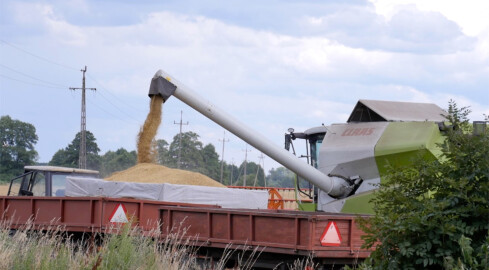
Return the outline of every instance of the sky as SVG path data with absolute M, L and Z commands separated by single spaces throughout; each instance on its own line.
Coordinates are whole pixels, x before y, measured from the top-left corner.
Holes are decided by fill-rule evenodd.
M 451 98 L 461 106 L 471 106 L 471 120 L 482 120 L 489 110 L 489 1 L 404 0 L 338 1 L 287 0 L 281 1 L 200 1 L 196 0 L 142 1 L 81 0 L 37 1 L 1 0 L 0 8 L 0 116 L 7 115 L 35 126 L 39 139 L 35 147 L 39 154 L 38 162 L 49 162 L 56 151 L 66 147 L 80 129 L 81 92 L 69 87 L 82 87 L 82 69 L 87 66 L 86 87 L 95 87 L 97 91 L 87 91 L 87 129 L 94 133 L 102 153 L 119 149 L 135 150 L 137 134 L 149 110 L 148 90 L 151 79 L 157 70 L 162 69 L 228 113 L 282 148 L 288 127 L 300 131 L 323 124 L 344 123 L 359 99 L 368 99 L 434 103 L 445 109 Z M 179 130 L 180 113 L 184 114 L 182 130 L 196 132 L 204 144 L 212 143 L 221 157 L 224 129 L 172 96 L 163 106 L 163 119 L 156 138 L 171 141 Z M 240 164 L 244 160 L 246 147 L 248 161 L 259 162 L 260 152 L 226 131 L 224 158 L 228 163 Z M 279 165 L 266 156 L 264 162 L 266 170 Z M 305 148 L 302 142 L 295 142 L 299 155 Z

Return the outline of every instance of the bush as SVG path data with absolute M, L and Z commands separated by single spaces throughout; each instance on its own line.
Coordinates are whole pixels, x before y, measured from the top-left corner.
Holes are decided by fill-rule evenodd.
M 408 168 L 390 168 L 391 172 L 385 184 L 382 184 L 373 201 L 375 216 L 362 222 L 363 229 L 367 232 L 365 247 L 377 246 L 363 267 L 371 269 L 462 269 L 488 269 L 489 225 L 489 137 L 487 133 L 477 136 L 471 134 L 467 116 L 470 111 L 466 108 L 458 108 L 455 102 L 450 101 L 447 120 L 453 124 L 453 130 L 448 131 L 445 143 L 440 146 L 442 150 L 440 161 L 427 163 L 421 159 Z

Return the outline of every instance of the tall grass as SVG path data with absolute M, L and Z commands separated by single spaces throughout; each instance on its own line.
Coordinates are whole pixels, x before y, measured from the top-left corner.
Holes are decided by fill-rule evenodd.
M 75 239 L 67 235 L 61 227 L 44 231 L 35 230 L 28 224 L 22 229 L 13 232 L 4 224 L 0 224 L 0 269 L 26 269 L 55 270 L 60 269 L 89 270 L 124 269 L 131 270 L 153 270 L 208 269 L 209 265 L 203 265 L 197 261 L 197 253 L 198 247 L 185 237 L 185 230 L 179 230 L 175 233 L 168 234 L 161 239 L 160 235 L 156 232 L 143 237 L 137 227 L 133 227 L 128 225 L 113 229 L 112 233 L 97 236 L 95 241 L 93 238 L 85 239 Z M 225 269 L 226 263 L 234 253 L 238 253 L 237 265 L 232 269 L 251 269 L 263 249 L 256 248 L 245 257 L 239 249 L 226 249 L 223 253 L 222 258 L 213 265 L 212 269 Z M 303 269 L 307 265 L 312 265 L 310 260 L 302 262 L 298 262 L 293 265 L 288 265 L 288 269 Z
M 199 269 L 195 255 L 196 249 L 178 233 L 168 235 L 162 241 L 158 240 L 158 235 L 153 235 L 149 237 L 144 237 L 134 227 L 128 226 L 113 229 L 113 233 L 98 236 L 97 245 L 93 239 L 82 239 L 75 240 L 67 235 L 61 227 L 51 231 L 43 232 L 33 229 L 28 226 L 14 233 L 8 229 L 8 226 L 2 226 L 0 233 L 0 269 L 73 269 L 78 270 L 91 269 L 95 270 L 116 269 L 166 269 L 170 270 L 189 269 Z

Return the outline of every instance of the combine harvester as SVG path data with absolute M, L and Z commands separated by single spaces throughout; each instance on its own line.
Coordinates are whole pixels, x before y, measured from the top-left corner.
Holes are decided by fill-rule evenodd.
M 299 207 L 313 211 L 294 211 L 259 209 L 267 207 L 251 203 L 248 195 L 236 195 L 242 206 L 232 208 L 208 194 L 208 201 L 176 200 L 163 191 L 181 188 L 173 186 L 142 184 L 105 183 L 101 180 L 85 179 L 79 176 L 95 178 L 98 172 L 85 170 L 45 167 L 26 167 L 26 173 L 12 180 L 8 196 L 0 197 L 0 207 L 3 212 L 2 220 L 10 222 L 12 229 L 20 228 L 30 220 L 36 228 L 42 229 L 50 225 L 62 225 L 71 233 L 106 233 L 116 224 L 127 222 L 132 216 L 144 234 L 158 229 L 163 236 L 182 226 L 188 229 L 186 236 L 195 240 L 200 247 L 199 253 L 208 259 L 219 258 L 226 247 L 249 250 L 258 247 L 263 250 L 254 267 L 273 268 L 279 264 L 289 263 L 298 258 L 311 257 L 320 266 L 330 270 L 332 265 L 354 265 L 369 256 L 370 251 L 361 248 L 363 233 L 356 224 L 355 219 L 373 212 L 368 202 L 386 174 L 385 164 L 409 165 L 413 159 L 422 155 L 427 161 L 436 159 L 440 154 L 436 144 L 444 140 L 443 132 L 446 128 L 443 115 L 445 111 L 433 104 L 360 100 L 356 105 L 346 124 L 336 124 L 312 128 L 301 133 L 290 129 L 285 137 L 285 149 L 277 146 L 255 131 L 221 110 L 160 69 L 151 80 L 149 96 L 160 95 L 165 101 L 174 96 L 297 174 L 300 178 L 312 183 L 311 202 L 304 203 Z M 310 165 L 288 151 L 295 139 L 306 139 Z M 258 191 L 255 198 L 267 197 L 267 191 Z M 149 198 L 149 191 L 161 190 Z M 220 188 L 222 193 L 234 190 Z M 122 187 L 119 192 L 114 192 L 115 187 Z M 199 187 L 192 192 L 199 193 Z M 78 189 L 73 193 L 74 185 Z

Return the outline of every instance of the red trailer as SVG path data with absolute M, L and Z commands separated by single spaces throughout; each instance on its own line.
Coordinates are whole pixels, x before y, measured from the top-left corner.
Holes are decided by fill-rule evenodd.
M 25 196 L 1 196 L 0 201 L 0 208 L 3 212 L 2 221 L 8 223 L 12 229 L 18 229 L 30 222 L 35 229 L 48 230 L 57 226 L 63 226 L 66 231 L 76 233 L 106 233 L 113 229 L 114 224 L 133 218 L 144 234 L 158 229 L 163 237 L 174 230 L 186 228 L 186 238 L 191 238 L 195 244 L 200 246 L 199 252 L 210 258 L 218 258 L 226 248 L 251 250 L 255 248 L 263 250 L 255 266 L 272 268 L 280 262 L 290 262 L 299 257 L 311 257 L 321 265 L 335 265 L 354 264 L 368 257 L 369 251 L 361 248 L 362 242 L 361 237 L 363 233 L 358 227 L 355 221 L 357 217 L 353 215 L 281 210 L 259 210 L 225 209 L 210 205 L 200 205 L 129 199 L 120 199 L 93 197 L 47 197 Z

